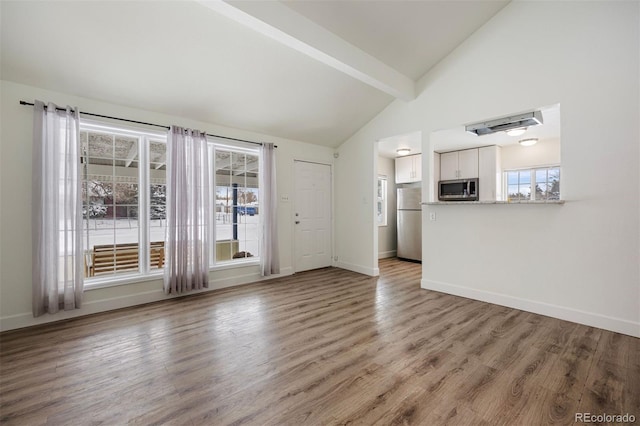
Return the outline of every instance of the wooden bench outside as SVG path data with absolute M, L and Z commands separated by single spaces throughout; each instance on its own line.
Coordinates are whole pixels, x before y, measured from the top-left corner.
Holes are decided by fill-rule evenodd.
M 139 266 L 139 248 L 137 243 L 122 243 L 124 244 L 106 245 L 96 245 L 89 251 L 85 257 L 85 276 L 92 277 L 98 274 L 110 273 L 131 270 L 137 270 Z M 164 264 L 164 242 L 150 242 L 150 264 L 151 268 L 162 268 Z

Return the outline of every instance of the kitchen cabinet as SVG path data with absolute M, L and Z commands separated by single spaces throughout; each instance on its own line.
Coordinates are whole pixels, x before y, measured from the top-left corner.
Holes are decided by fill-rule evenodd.
M 449 152 L 440 154 L 440 180 L 450 180 L 461 179 L 478 178 L 478 148 Z
M 500 167 L 501 161 L 501 149 L 498 145 L 479 148 L 478 162 L 479 180 L 479 201 L 494 201 L 502 199 L 502 171 Z
M 420 182 L 422 180 L 421 163 L 421 154 L 418 154 L 409 156 L 399 157 L 395 159 L 396 184 L 405 183 Z

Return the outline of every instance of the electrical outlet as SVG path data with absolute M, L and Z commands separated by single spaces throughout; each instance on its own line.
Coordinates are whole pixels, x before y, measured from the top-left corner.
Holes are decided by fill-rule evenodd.
M 281 202 L 289 202 L 289 196 L 285 194 L 281 195 Z
M 430 221 L 436 221 L 436 213 L 434 212 L 430 212 L 429 215 Z

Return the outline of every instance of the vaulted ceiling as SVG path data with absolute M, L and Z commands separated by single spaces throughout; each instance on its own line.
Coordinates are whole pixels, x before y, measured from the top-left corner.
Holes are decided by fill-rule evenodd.
M 415 81 L 454 49 L 507 4 L 508 0 L 438 1 L 258 1 L 224 2 L 211 0 L 189 1 L 95 1 L 35 2 L 1 1 L 1 79 L 120 105 L 168 114 L 333 147 L 337 146 L 370 120 L 396 98 L 409 102 L 415 95 Z

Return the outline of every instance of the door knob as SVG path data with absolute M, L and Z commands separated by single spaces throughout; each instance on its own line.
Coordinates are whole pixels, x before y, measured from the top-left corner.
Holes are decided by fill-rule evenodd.
M 300 224 L 300 221 L 295 221 L 295 224 Z

